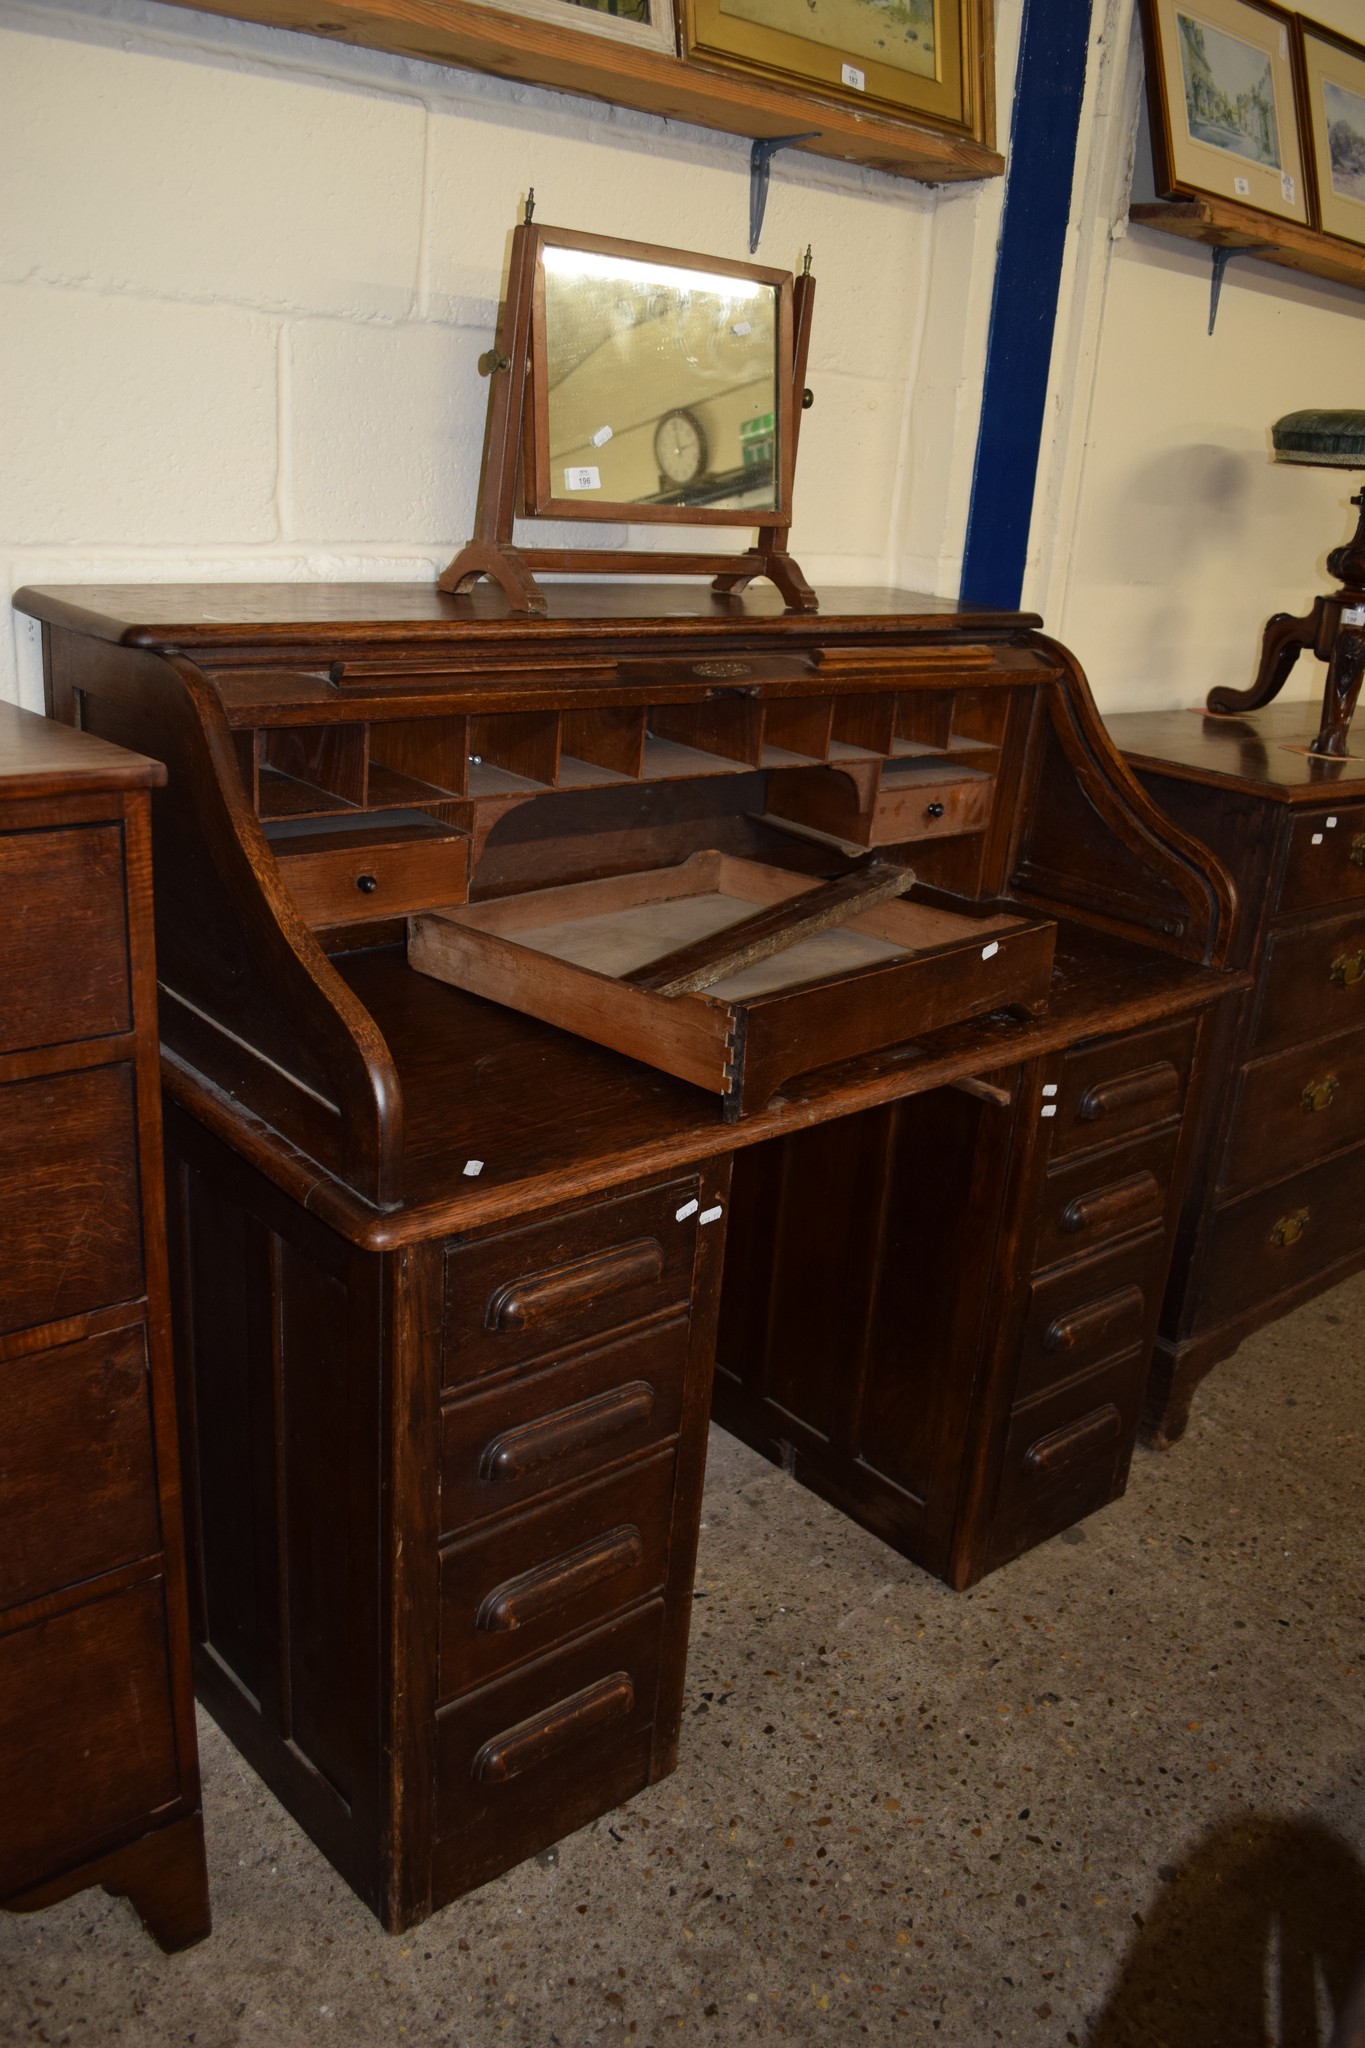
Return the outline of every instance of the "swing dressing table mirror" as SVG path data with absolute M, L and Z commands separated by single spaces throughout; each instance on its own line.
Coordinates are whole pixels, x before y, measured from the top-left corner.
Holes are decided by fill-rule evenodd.
M 501 586 L 514 610 L 540 613 L 547 605 L 534 573 L 710 575 L 716 594 L 736 594 L 758 576 L 772 579 L 793 611 L 816 610 L 816 598 L 787 551 L 797 439 L 814 293 L 813 277 L 690 253 L 531 223 L 532 200 L 514 233 L 508 288 L 495 347 L 479 361 L 491 384 L 476 534 L 438 579 L 441 590 L 463 594 L 486 575 Z M 758 529 L 756 545 L 743 554 L 520 547 L 512 534 L 515 518 Z

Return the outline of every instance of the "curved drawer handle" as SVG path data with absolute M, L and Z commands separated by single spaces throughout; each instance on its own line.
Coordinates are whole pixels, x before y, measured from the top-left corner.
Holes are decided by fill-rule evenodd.
M 1270 1234 L 1270 1243 L 1277 1248 L 1286 1248 L 1294 1245 L 1302 1238 L 1310 1220 L 1310 1210 L 1302 1209 L 1284 1216 L 1275 1223 Z
M 1365 869 L 1365 833 L 1360 833 L 1353 838 L 1348 858 L 1351 862 L 1359 868 Z
M 1318 1082 L 1309 1084 L 1303 1089 L 1300 1100 L 1302 1109 L 1308 1114 L 1319 1113 L 1330 1107 L 1340 1087 L 1339 1076 L 1330 1075 Z
M 1170 1097 L 1173 1108 L 1179 1097 L 1182 1076 L 1172 1062 L 1163 1060 L 1123 1075 L 1093 1084 L 1082 1097 L 1077 1113 L 1079 1121 L 1097 1121 L 1121 1112 L 1156 1103 Z
M 1361 947 L 1353 954 L 1340 954 L 1332 961 L 1329 968 L 1329 980 L 1333 986 L 1346 990 L 1359 984 L 1365 979 L 1365 947 Z
M 619 1671 L 484 1743 L 472 1760 L 471 1775 L 480 1783 L 505 1784 L 603 1732 L 607 1727 L 629 1715 L 635 1703 L 635 1689 L 629 1673 Z
M 639 1566 L 645 1555 L 639 1528 L 624 1524 L 554 1559 L 541 1564 L 493 1589 L 481 1603 L 475 1623 L 480 1631 L 502 1633 L 528 1626 L 557 1611 L 563 1603 L 581 1597 L 609 1580 Z
M 1080 1420 L 1037 1439 L 1026 1451 L 1023 1461 L 1024 1472 L 1041 1476 L 1050 1475 L 1121 1437 L 1123 1432 L 1123 1422 L 1119 1409 L 1111 1402 Z
M 1145 1298 L 1140 1287 L 1132 1284 L 1058 1316 L 1049 1323 L 1043 1337 L 1043 1349 L 1048 1352 L 1081 1350 L 1088 1345 L 1102 1341 L 1114 1327 L 1140 1323 L 1145 1307 Z
M 493 1437 L 485 1447 L 480 1458 L 479 1477 L 493 1483 L 510 1483 L 525 1480 L 570 1457 L 601 1446 L 617 1436 L 650 1422 L 656 1406 L 654 1388 L 647 1382 L 635 1381 Z
M 642 1238 L 602 1253 L 596 1253 L 538 1274 L 521 1277 L 502 1285 L 489 1297 L 486 1326 L 501 1331 L 518 1331 L 588 1306 L 594 1299 L 662 1279 L 665 1261 L 661 1245 L 654 1238 Z
M 1144 1170 L 1112 1185 L 1073 1198 L 1062 1211 L 1061 1227 L 1064 1232 L 1077 1233 L 1088 1230 L 1122 1227 L 1125 1222 L 1140 1215 L 1160 1214 L 1162 1206 L 1162 1190 L 1154 1175 Z

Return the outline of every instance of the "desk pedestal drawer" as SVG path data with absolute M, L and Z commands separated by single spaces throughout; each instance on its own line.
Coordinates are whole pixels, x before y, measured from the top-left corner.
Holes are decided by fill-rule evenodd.
M 543 1371 L 526 1373 L 448 1407 L 442 1418 L 441 1521 L 446 1533 L 470 1526 L 556 1488 L 579 1480 L 674 1435 L 678 1429 L 690 1323 L 682 1313 L 603 1344 L 582 1348 Z
M 1135 1351 L 1125 1358 L 1015 1410 L 1007 1438 L 997 1506 L 991 1529 L 990 1569 L 1049 1538 L 1120 1495 L 1125 1488 L 1143 1388 L 1145 1351 Z
M 497 1875 L 617 1805 L 650 1782 L 653 1722 L 664 1626 L 664 1604 L 655 1602 L 593 1635 L 469 1696 L 440 1714 L 437 1723 L 436 1838 L 433 1855 L 433 1902 L 442 1902 Z
M 661 1587 L 666 1572 L 674 1455 L 671 1449 L 605 1480 L 489 1528 L 486 1533 L 442 1551 L 440 1685 L 443 1698 L 452 1698 L 533 1655 L 549 1651 L 568 1634 L 590 1626 Z
M 1101 1246 L 1150 1228 L 1163 1220 L 1179 1132 L 1172 1130 L 1156 1136 L 1139 1139 L 1106 1151 L 1070 1159 L 1048 1175 L 1042 1199 L 1035 1267 L 1041 1269 L 1062 1260 L 1079 1257 Z
M 447 1254 L 444 1383 L 453 1386 L 690 1301 L 699 1209 L 696 1178 L 687 1178 L 579 1210 L 537 1225 L 451 1248 Z
M 1141 1242 L 1064 1269 L 1033 1285 L 1015 1399 L 1032 1399 L 1148 1341 L 1148 1333 L 1159 1304 L 1165 1269 L 1165 1237 L 1151 1232 Z

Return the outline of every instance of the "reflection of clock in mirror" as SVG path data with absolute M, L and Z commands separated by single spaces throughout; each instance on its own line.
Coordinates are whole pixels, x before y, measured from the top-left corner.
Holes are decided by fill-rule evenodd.
M 654 450 L 662 484 L 681 488 L 693 482 L 706 470 L 708 454 L 705 430 L 696 415 L 687 409 L 679 408 L 666 413 L 658 423 L 654 438 Z

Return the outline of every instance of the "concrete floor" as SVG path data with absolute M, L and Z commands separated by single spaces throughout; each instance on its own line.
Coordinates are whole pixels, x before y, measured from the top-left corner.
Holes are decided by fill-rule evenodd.
M 333 2048 L 406 2041 L 427 2048 L 645 2048 L 755 2040 L 1079 2044 L 1097 2048 L 1310 2048 L 1365 1948 L 1365 1646 L 1361 1561 L 1365 1275 L 1246 1344 L 1204 1387 L 1186 1440 L 1166 1456 L 1138 1453 L 1127 1498 L 964 1595 L 951 1594 L 725 1437 L 714 1438 L 681 1760 L 676 1776 L 404 1937 L 387 1937 L 208 1722 L 201 1729 L 215 1935 L 172 1960 L 145 1939 L 127 1905 L 93 1892 L 30 1919 L 0 1917 L 0 2042 Z

